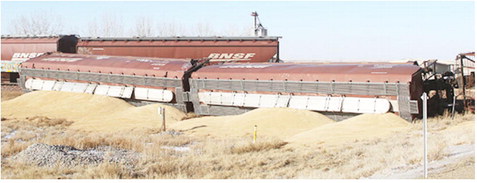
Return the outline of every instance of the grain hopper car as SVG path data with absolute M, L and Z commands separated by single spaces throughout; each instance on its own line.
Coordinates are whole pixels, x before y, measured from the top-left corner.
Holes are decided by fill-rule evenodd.
M 237 63 L 206 65 L 210 60 L 172 59 L 71 54 L 52 53 L 39 56 L 22 63 L 20 71 L 20 85 L 26 90 L 51 90 L 87 93 L 117 97 L 136 102 L 149 101 L 172 105 L 185 112 L 195 112 L 202 115 L 216 115 L 239 114 L 260 107 L 287 107 L 321 112 L 335 119 L 339 119 L 363 113 L 376 113 L 395 112 L 405 119 L 411 120 L 419 114 L 419 97 L 422 93 L 421 68 L 415 65 L 405 64 L 299 64 L 273 63 Z
M 258 107 L 287 107 L 317 111 L 337 120 L 362 113 L 378 113 L 395 112 L 405 119 L 412 120 L 419 113 L 418 100 L 423 91 L 422 86 L 421 70 L 419 66 L 404 64 L 309 64 L 263 63 L 261 64 L 228 64 L 208 66 L 194 72 L 189 80 L 191 85 L 190 94 L 196 113 L 206 115 L 239 114 Z
M 134 38 L 130 37 L 122 38 L 82 38 L 78 45 L 78 53 L 83 54 L 104 55 L 127 56 L 149 57 L 168 58 L 210 58 L 210 62 L 277 62 L 279 58 L 279 37 L 269 36 L 264 37 L 142 37 Z
M 16 83 L 18 77 L 18 68 L 20 63 L 43 54 L 46 52 L 53 52 L 57 51 L 67 53 L 76 53 L 76 46 L 78 39 L 75 35 L 56 35 L 54 36 L 1 36 L 1 73 L 2 83 Z
M 125 99 L 132 102 L 159 102 L 171 105 L 183 111 L 191 111 L 192 109 L 184 90 L 189 90 L 187 79 L 191 72 L 195 71 L 204 63 L 197 60 L 185 59 L 137 58 L 139 57 L 118 57 L 112 56 L 48 53 L 21 63 L 20 78 L 19 85 L 24 89 L 28 91 L 40 90 L 73 92 L 86 93 L 116 97 Z
M 221 63 L 226 62 L 279 62 L 279 37 L 268 36 L 262 37 L 153 37 L 149 38 L 145 37 L 133 38 L 134 37 L 124 38 L 80 38 L 74 35 L 56 35 L 54 36 L 2 36 L 1 42 L 2 46 L 1 59 L 2 71 L 2 83 L 15 83 L 18 77 L 18 67 L 20 63 L 48 52 L 76 53 L 83 54 L 119 56 L 155 57 L 160 58 L 178 58 L 187 59 L 210 58 L 211 62 Z

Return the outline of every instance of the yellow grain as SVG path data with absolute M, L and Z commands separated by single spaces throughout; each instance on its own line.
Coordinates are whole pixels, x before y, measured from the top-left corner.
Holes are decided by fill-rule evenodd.
M 173 125 L 172 128 L 196 135 L 204 136 L 223 137 L 239 137 L 248 136 L 252 137 L 254 126 L 257 125 L 257 129 L 258 139 L 265 137 L 270 137 L 285 138 L 310 129 L 333 122 L 334 121 L 321 114 L 305 110 L 301 110 L 288 108 L 260 108 L 240 115 L 236 115 L 215 117 L 204 117 L 191 119 L 178 122 Z
M 411 124 L 393 113 L 387 113 L 385 114 L 363 114 L 342 121 L 321 126 L 299 134 L 298 134 L 286 140 L 293 144 L 311 145 L 323 143 L 333 145 L 360 140 L 385 137 L 393 133 L 393 132 L 402 131 L 410 128 Z
M 59 118 L 74 122 L 69 128 L 88 131 L 114 132 L 116 131 L 129 130 L 137 128 L 160 128 L 162 121 L 162 116 L 158 114 L 157 108 L 162 107 L 166 108 L 166 123 L 173 123 L 185 117 L 184 113 L 173 107 L 158 104 L 154 104 L 138 107 L 132 105 L 123 100 L 116 98 L 104 96 L 80 93 L 49 91 L 38 91 L 28 93 L 16 98 L 2 103 L 2 117 L 11 118 L 24 118 L 38 116 L 45 116 L 51 118 Z

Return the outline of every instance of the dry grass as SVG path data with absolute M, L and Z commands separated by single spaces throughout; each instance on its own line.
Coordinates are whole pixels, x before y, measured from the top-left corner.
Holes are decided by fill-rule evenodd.
M 361 178 L 385 172 L 391 167 L 396 167 L 404 169 L 419 165 L 422 161 L 422 146 L 421 133 L 422 125 L 418 122 L 414 124 L 410 131 L 400 132 L 385 138 L 377 138 L 369 140 L 356 141 L 337 146 L 327 146 L 323 144 L 307 147 L 296 148 L 276 139 L 258 139 L 257 143 L 251 143 L 251 138 L 236 138 L 218 139 L 207 137 L 197 137 L 184 135 L 170 135 L 175 133 L 161 133 L 159 129 L 145 130 L 139 129 L 120 133 L 108 134 L 102 134 L 70 130 L 66 127 L 72 123 L 65 120 L 40 117 L 24 119 L 2 119 L 2 178 L 99 178 L 103 179 L 130 178 L 160 178 L 165 179 L 188 178 L 209 178 L 214 179 L 249 178 Z M 44 143 L 52 145 L 67 145 L 81 149 L 92 148 L 100 146 L 109 146 L 136 151 L 143 155 L 141 160 L 131 167 L 119 164 L 105 163 L 94 166 L 79 166 L 71 168 L 49 168 L 27 165 L 12 161 L 9 158 L 34 143 Z M 473 127 L 464 126 L 472 120 L 475 115 L 468 114 L 464 116 L 458 115 L 454 121 L 444 118 L 429 119 L 429 149 L 431 161 L 442 159 L 449 155 L 448 146 L 475 143 Z M 181 151 L 173 148 L 187 148 Z M 8 139 L 3 137 L 10 135 Z
M 73 123 L 72 121 L 68 121 L 64 119 L 51 119 L 47 117 L 39 116 L 34 116 L 36 117 L 26 118 L 26 122 L 34 126 L 40 127 L 49 126 L 58 126 L 56 125 L 64 126 L 68 126 L 72 124 Z
M 123 165 L 111 163 L 103 163 L 95 167 L 90 167 L 85 171 L 83 176 L 94 179 L 125 179 L 138 178 L 131 170 L 123 166 Z M 81 178 L 83 177 L 79 177 L 77 178 Z
M 475 158 L 473 157 L 468 157 L 454 163 L 446 165 L 444 166 L 446 167 L 444 171 L 436 173 L 432 173 L 428 176 L 432 179 L 455 179 L 455 177 L 458 177 L 464 179 L 474 179 L 475 175 Z
M 34 143 L 18 143 L 13 139 L 9 139 L 6 144 L 7 145 L 2 144 L 2 150 L 1 148 L 2 153 L 2 157 L 6 157 L 14 155 L 22 151 L 32 144 Z
M 273 149 L 278 149 L 287 144 L 288 143 L 281 141 L 277 140 L 273 140 L 271 141 L 262 141 L 255 143 L 248 142 L 245 144 L 238 145 L 231 148 L 230 152 L 233 153 L 240 154 L 252 152 L 256 152 L 265 151 Z

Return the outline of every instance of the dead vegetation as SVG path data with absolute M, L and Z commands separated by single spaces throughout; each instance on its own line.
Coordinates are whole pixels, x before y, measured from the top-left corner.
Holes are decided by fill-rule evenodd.
M 277 124 L 276 120 L 291 121 L 295 119 L 284 120 L 277 116 L 269 121 L 269 127 L 259 125 L 259 137 L 256 143 L 252 143 L 251 127 L 238 128 L 222 127 L 201 135 L 187 131 L 171 131 L 162 132 L 159 127 L 138 129 L 116 130 L 100 133 L 93 129 L 96 125 L 89 125 L 79 129 L 71 128 L 76 121 L 30 114 L 23 118 L 2 115 L 2 178 L 12 179 L 21 178 L 52 178 L 56 179 L 91 178 L 115 179 L 120 178 L 158 178 L 165 179 L 188 178 L 224 179 L 237 178 L 245 179 L 270 178 L 370 178 L 389 175 L 398 170 L 405 171 L 420 166 L 422 162 L 422 125 L 420 121 L 402 126 L 398 123 L 379 123 L 382 128 L 376 123 L 368 123 L 367 118 L 354 123 L 353 133 L 344 133 L 350 125 L 345 126 L 331 122 L 319 126 L 309 125 L 316 128 L 328 127 L 313 132 L 321 132 L 304 138 L 302 144 L 278 138 L 264 137 L 265 134 L 274 134 L 278 137 L 287 136 L 277 131 L 265 133 L 264 129 L 273 129 Z M 35 144 L 59 145 L 71 147 L 82 151 L 104 147 L 109 147 L 139 153 L 139 159 L 132 165 L 110 162 L 103 162 L 92 165 L 78 165 L 70 167 L 55 166 L 51 167 L 39 166 L 17 161 L 13 158 Z M 459 115 L 453 120 L 448 117 L 437 117 L 429 120 L 429 161 L 443 160 L 453 155 L 453 147 L 474 144 L 474 114 Z M 361 139 L 354 139 L 355 134 L 380 132 L 392 124 L 398 125 L 400 130 L 392 130 L 383 135 L 376 135 Z M 251 118 L 263 123 L 266 113 L 255 115 Z M 197 126 L 209 121 L 204 119 L 191 119 L 201 123 L 187 125 Z M 230 129 L 245 136 L 231 136 Z M 213 124 L 222 124 L 220 118 L 216 118 Z M 327 143 L 335 140 L 339 135 L 340 143 Z M 207 135 L 207 133 L 224 133 L 219 136 Z M 323 119 L 315 113 L 303 113 L 312 115 L 319 119 Z M 195 118 L 194 114 L 188 114 L 183 118 Z M 99 125 L 103 128 L 115 128 L 116 126 Z M 236 122 L 242 124 L 245 118 L 239 118 Z M 373 125 L 374 131 L 368 129 L 369 125 Z M 183 120 L 176 125 L 185 125 Z M 356 131 L 356 129 L 367 129 L 367 131 Z M 340 125 L 343 128 L 332 128 Z M 252 125 L 256 122 L 247 121 Z M 281 127 L 287 129 L 293 126 Z M 100 118 L 94 122 L 101 122 Z M 82 113 L 78 118 L 86 114 Z M 109 120 L 114 124 L 114 120 Z
M 464 179 L 474 179 L 475 175 L 475 158 L 473 157 L 468 157 L 454 163 L 450 164 L 444 166 L 444 170 L 440 172 L 436 173 L 432 173 L 428 176 L 433 179 L 454 179 L 457 177 Z
M 251 143 L 251 138 L 216 138 L 197 136 L 192 136 L 172 131 L 162 132 L 158 129 L 125 131 L 120 133 L 95 133 L 68 129 L 71 122 L 60 119 L 54 119 L 38 116 L 25 119 L 2 119 L 2 178 L 59 178 L 63 179 L 76 178 L 159 178 L 163 179 L 190 178 L 208 178 L 217 179 L 240 178 L 364 178 L 379 174 L 385 174 L 395 169 L 403 170 L 418 166 L 422 163 L 422 143 L 421 134 L 422 124 L 416 123 L 407 131 L 399 132 L 387 137 L 355 141 L 333 146 L 318 143 L 311 146 L 303 146 L 299 148 L 278 139 L 264 138 L 259 138 L 256 143 Z M 79 149 L 88 149 L 106 146 L 133 151 L 141 154 L 140 160 L 132 166 L 108 162 L 97 165 L 66 167 L 47 167 L 31 165 L 15 161 L 11 157 L 21 152 L 31 145 L 36 143 L 70 146 Z M 446 158 L 451 154 L 451 147 L 466 144 L 474 144 L 474 114 L 457 115 L 455 121 L 447 118 L 437 118 L 429 120 L 430 142 L 429 147 L 430 151 L 429 160 L 434 161 Z
M 264 141 L 256 143 L 251 143 L 249 142 L 245 144 L 238 145 L 231 148 L 231 153 L 241 154 L 244 153 L 256 152 L 265 151 L 273 149 L 278 149 L 287 144 L 287 143 L 282 141 L 276 140 L 272 140 L 270 141 Z

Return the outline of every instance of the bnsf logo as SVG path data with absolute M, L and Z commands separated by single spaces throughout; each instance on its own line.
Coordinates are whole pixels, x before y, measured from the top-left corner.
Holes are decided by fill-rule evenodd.
M 44 54 L 45 53 L 14 53 L 12 56 L 12 57 L 11 61 L 22 62 L 27 60 L 31 58 L 34 58 Z
M 251 58 L 255 56 L 255 53 L 212 53 L 207 57 L 211 59 L 210 61 L 242 61 L 251 60 Z
M 43 53 L 14 53 L 12 57 L 13 58 L 33 58 L 37 57 L 41 55 L 43 55 Z

